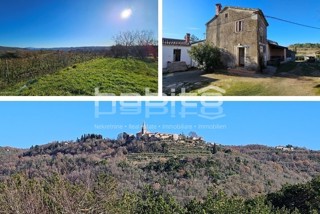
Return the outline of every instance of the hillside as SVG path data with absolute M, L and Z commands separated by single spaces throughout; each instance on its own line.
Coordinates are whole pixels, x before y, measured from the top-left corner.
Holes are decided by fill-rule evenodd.
M 2 89 L 0 93 L 7 95 L 12 95 L 17 96 L 21 95 L 40 96 L 49 96 L 53 95 L 58 96 L 62 95 L 66 96 L 87 95 L 95 95 L 95 89 L 99 88 L 100 93 L 112 93 L 118 95 L 121 93 L 138 93 L 144 96 L 145 92 L 145 88 L 150 88 L 151 92 L 157 92 L 157 64 L 154 62 L 148 62 L 132 59 L 98 58 L 85 62 L 72 65 L 57 72 L 32 79 L 28 81 L 23 81 L 7 88 Z
M 319 58 L 320 58 L 320 44 L 318 43 L 306 43 L 304 44 L 294 44 L 289 46 L 288 48 L 291 50 L 296 52 L 296 57 L 303 56 L 313 56 Z
M 84 135 L 75 141 L 55 142 L 40 146 L 36 145 L 28 149 L 0 148 L 0 187 L 7 186 L 0 194 L 0 206 L 3 199 L 7 201 L 14 198 L 15 193 L 26 191 L 30 194 L 34 191 L 44 191 L 36 188 L 43 188 L 47 191 L 55 191 L 58 184 L 60 191 L 70 196 L 70 206 L 80 206 L 75 195 L 80 194 L 90 204 L 83 204 L 84 208 L 110 201 L 108 209 L 114 208 L 125 202 L 126 206 L 120 209 L 138 209 L 137 204 L 141 203 L 140 211 L 135 213 L 151 213 L 163 206 L 180 210 L 174 213 L 200 213 L 192 211 L 199 209 L 211 209 L 209 204 L 211 199 L 219 203 L 228 203 L 228 209 L 251 209 L 259 209 L 255 213 L 261 213 L 261 209 L 274 210 L 282 208 L 283 194 L 275 194 L 275 190 L 288 191 L 281 188 L 286 184 L 305 184 L 320 173 L 320 152 L 296 147 L 294 151 L 284 151 L 270 147 L 257 145 L 239 146 L 224 146 L 207 143 L 200 139 L 196 139 L 180 135 L 178 139 L 166 139 L 144 138 L 139 140 L 132 136 L 125 133 L 117 140 L 104 139 L 101 135 L 90 134 Z M 61 201 L 56 198 L 54 209 L 60 206 L 66 207 L 65 201 Z M 101 178 L 104 184 L 99 187 L 99 193 L 95 192 L 95 185 L 99 185 Z M 28 182 L 34 183 L 36 189 L 29 190 Z M 144 211 L 150 206 L 149 202 L 158 208 L 153 207 L 151 212 Z M 33 193 L 34 200 L 42 200 L 40 195 Z M 262 200 L 274 201 L 274 209 L 267 203 Z M 226 207 L 212 207 L 212 209 L 227 209 Z M 222 213 L 238 213 L 230 210 Z M 61 197 L 59 193 L 55 193 L 54 197 Z M 110 213 L 124 213 L 118 210 Z M 161 213 L 173 213 L 167 210 Z M 22 198 L 11 203 L 18 203 Z M 257 204 L 253 206 L 252 198 Z M 104 204 L 102 210 L 107 209 Z M 75 213 L 88 213 L 79 211 Z M 88 187 L 83 190 L 83 185 Z M 94 204 L 91 200 L 97 200 Z M 279 213 L 287 213 L 283 210 Z
M 23 48 L 11 47 L 0 46 L 0 55 L 7 52 L 12 51 L 23 51 L 27 49 Z
M 41 146 L 35 146 L 18 154 L 17 152 L 12 153 L 9 159 L 7 155 L 0 169 L 0 174 L 2 178 L 17 172 L 33 171 L 32 176 L 43 175 L 54 172 L 63 172 L 68 178 L 76 173 L 84 173 L 93 167 L 98 171 L 102 169 L 108 172 L 129 189 L 139 189 L 145 185 L 158 185 L 162 189 L 174 195 L 180 202 L 192 198 L 206 195 L 208 187 L 212 187 L 223 190 L 229 195 L 238 195 L 247 198 L 275 191 L 285 184 L 305 183 L 317 175 L 320 171 L 320 152 L 298 149 L 292 152 L 281 151 L 274 148 L 256 145 L 252 145 L 240 147 L 219 146 L 216 153 L 212 152 L 213 145 L 200 141 L 196 141 L 189 139 L 175 141 L 171 140 L 149 140 L 145 141 L 128 139 L 120 141 L 103 139 L 102 136 L 90 135 L 77 141 L 56 142 Z M 5 154 L 0 153 L 0 158 Z M 9 170 L 7 165 L 12 165 Z

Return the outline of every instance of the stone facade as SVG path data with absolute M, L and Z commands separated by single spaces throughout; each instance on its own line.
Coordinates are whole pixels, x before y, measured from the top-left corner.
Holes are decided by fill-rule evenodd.
M 267 37 L 267 29 L 268 23 L 266 20 L 262 11 L 258 9 L 231 7 L 226 7 L 221 10 L 221 4 L 216 4 L 216 14 L 206 25 L 206 41 L 216 46 L 222 50 L 222 62 L 228 67 L 244 67 L 253 70 L 258 70 L 262 64 L 266 65 L 267 57 L 267 48 L 268 44 Z

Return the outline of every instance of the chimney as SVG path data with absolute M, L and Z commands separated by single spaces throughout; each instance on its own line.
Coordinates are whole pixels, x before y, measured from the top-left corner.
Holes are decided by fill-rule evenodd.
M 185 37 L 185 41 L 186 43 L 190 43 L 190 37 L 191 37 L 190 33 L 187 33 Z
M 216 15 L 219 15 L 220 11 L 221 13 L 222 6 L 219 2 L 217 5 L 216 3 Z

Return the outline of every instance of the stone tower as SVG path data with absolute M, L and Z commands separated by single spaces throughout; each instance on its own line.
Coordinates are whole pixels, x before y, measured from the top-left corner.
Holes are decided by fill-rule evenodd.
M 141 130 L 142 135 L 147 134 L 147 128 L 145 122 L 144 122 L 142 126 L 142 132 Z

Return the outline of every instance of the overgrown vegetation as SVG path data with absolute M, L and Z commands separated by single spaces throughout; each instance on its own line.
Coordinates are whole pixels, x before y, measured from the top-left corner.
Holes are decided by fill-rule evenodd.
M 151 93 L 157 93 L 157 74 L 157 63 L 153 61 L 144 61 L 133 59 L 100 58 L 82 63 L 70 66 L 52 74 L 33 79 L 29 81 L 24 81 L 4 89 L 0 93 L 4 95 L 28 95 L 49 96 L 53 95 L 58 96 L 63 95 L 67 96 L 88 95 L 95 95 L 95 90 L 98 89 L 100 93 L 106 93 L 118 95 L 122 93 L 138 93 L 142 95 L 146 94 L 145 89 L 149 88 Z
M 296 68 L 297 64 L 296 62 L 288 62 L 286 63 L 280 64 L 277 69 L 277 73 L 285 72 L 289 72 Z
M 70 66 L 74 64 L 83 62 L 100 57 L 105 56 L 106 52 L 104 51 L 59 51 L 47 50 L 31 51 L 20 49 L 16 51 L 5 52 L 2 54 L 0 54 L 0 89 L 3 89 L 11 85 L 24 80 L 28 80 L 33 79 L 40 76 L 53 73 L 63 68 Z
M 316 77 L 320 76 L 320 63 L 318 62 L 308 63 L 310 62 L 288 62 L 280 65 L 277 69 L 277 74 L 286 73 L 289 75 L 300 76 L 312 76 Z
M 23 201 L 27 196 L 31 199 L 26 206 L 33 207 L 29 204 L 33 201 L 34 207 L 49 202 L 44 200 L 50 195 L 54 207 L 77 207 L 78 211 L 96 206 L 104 206 L 103 195 L 108 194 L 108 200 L 116 210 L 120 209 L 118 205 L 127 203 L 126 210 L 133 204 L 151 212 L 158 209 L 165 209 L 168 214 L 171 209 L 182 210 L 182 213 L 192 213 L 203 209 L 207 212 L 218 212 L 217 210 L 235 206 L 234 209 L 245 210 L 264 207 L 269 210 L 283 209 L 279 204 L 281 194 L 271 198 L 267 194 L 280 190 L 283 185 L 288 184 L 305 183 L 320 174 L 320 152 L 294 147 L 294 151 L 288 152 L 269 147 L 257 145 L 227 147 L 207 143 L 184 136 L 178 141 L 147 138 L 139 140 L 124 132 L 118 140 L 104 139 L 101 135 L 91 134 L 84 135 L 74 141 L 55 142 L 44 145 L 35 145 L 28 149 L 0 148 L 0 183 L 2 202 L 10 200 L 4 198 L 9 197 L 18 198 L 18 202 L 13 202 L 19 211 L 19 200 Z M 116 190 L 116 194 L 108 192 L 97 192 L 97 182 L 102 174 L 106 185 L 110 182 Z M 148 198 L 149 191 L 145 192 L 146 185 L 155 196 Z M 21 177 L 19 187 L 15 176 Z M 58 188 L 56 193 L 52 194 L 57 185 L 63 189 Z M 68 198 L 71 194 L 70 200 L 64 201 L 60 198 Z M 220 207 L 229 202 L 230 206 Z M 93 205 L 91 200 L 98 201 Z M 293 210 L 288 204 L 288 209 Z M 134 213 L 134 210 L 126 213 Z M 15 188 L 21 189 L 16 192 Z
M 208 43 L 199 43 L 198 45 L 192 46 L 191 50 L 189 51 L 190 57 L 198 63 L 198 65 L 202 66 L 205 71 L 208 72 L 213 72 L 213 71 L 221 66 L 221 58 L 220 60 L 221 54 L 219 48 L 215 47 Z
M 314 179 L 313 181 L 307 184 L 284 187 L 281 191 L 261 197 L 256 197 L 252 199 L 245 199 L 238 197 L 229 197 L 222 192 L 214 193 L 210 191 L 201 201 L 194 199 L 185 204 L 180 204 L 169 194 L 156 190 L 150 186 L 146 186 L 140 193 L 135 193 L 127 191 L 119 195 L 117 191 L 121 188 L 113 177 L 104 174 L 92 175 L 85 179 L 73 182 L 58 174 L 53 174 L 45 178 L 38 179 L 30 178 L 23 174 L 17 174 L 4 181 L 0 182 L 0 213 L 7 213 L 86 213 L 143 213 L 149 214 L 160 213 L 169 214 L 173 213 L 182 214 L 221 213 L 236 214 L 241 213 L 264 214 L 284 214 L 317 213 L 320 211 L 319 200 L 319 178 Z

